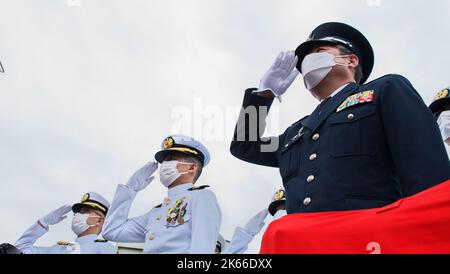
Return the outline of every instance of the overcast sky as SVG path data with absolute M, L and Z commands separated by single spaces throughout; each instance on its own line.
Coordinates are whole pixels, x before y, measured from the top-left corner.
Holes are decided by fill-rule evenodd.
M 205 169 L 199 184 L 209 184 L 217 196 L 223 212 L 222 232 L 229 240 L 236 226 L 243 226 L 250 217 L 267 206 L 274 191 L 282 186 L 278 170 L 246 164 L 232 157 L 229 152 L 229 144 L 245 88 L 257 86 L 261 77 L 281 50 L 294 50 L 318 24 L 329 21 L 339 21 L 351 24 L 363 32 L 372 43 L 377 58 L 371 80 L 390 73 L 402 74 L 410 80 L 428 105 L 439 90 L 450 85 L 449 33 L 450 1 L 390 0 L 134 0 L 0 0 L 0 59 L 7 73 L 0 75 L 0 176 L 1 217 L 0 242 L 13 242 L 36 220 L 62 204 L 78 202 L 84 193 L 95 190 L 111 201 L 118 183 L 126 183 L 133 172 L 152 159 L 163 138 L 170 134 L 182 132 L 202 140 L 211 151 L 212 163 Z M 281 103 L 275 103 L 270 133 L 277 134 L 313 110 L 318 104 L 305 88 L 299 76 Z M 132 215 L 142 214 L 161 202 L 166 191 L 156 179 L 146 190 L 139 194 L 132 208 Z M 61 240 L 74 240 L 69 218 L 37 241 L 41 245 L 49 245 Z M 251 245 L 249 252 L 258 253 L 260 236 Z

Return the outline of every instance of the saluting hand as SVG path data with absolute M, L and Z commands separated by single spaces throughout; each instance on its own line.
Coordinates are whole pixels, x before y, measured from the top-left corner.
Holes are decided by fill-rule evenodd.
M 49 225 L 54 225 L 62 221 L 66 218 L 67 218 L 67 213 L 71 212 L 72 206 L 70 205 L 65 205 L 53 211 L 39 220 L 38 222 L 43 228 L 48 229 Z
M 250 219 L 246 225 L 244 229 L 246 232 L 253 236 L 257 235 L 262 229 L 263 228 L 265 224 L 264 220 L 265 220 L 268 214 L 268 210 L 266 209 L 263 210 Z
M 150 162 L 140 169 L 134 173 L 132 177 L 128 180 L 127 186 L 131 189 L 137 192 L 141 191 L 147 187 L 154 179 L 153 175 L 154 173 L 158 168 L 158 163 L 156 162 Z
M 298 57 L 296 56 L 294 51 L 288 51 L 286 52 L 281 52 L 276 59 L 274 63 L 266 73 L 263 77 L 260 83 L 259 89 L 253 93 L 262 94 L 267 93 L 269 90 L 276 97 L 281 101 L 281 97 L 293 83 L 299 74 L 299 72 L 296 67 L 298 61 Z

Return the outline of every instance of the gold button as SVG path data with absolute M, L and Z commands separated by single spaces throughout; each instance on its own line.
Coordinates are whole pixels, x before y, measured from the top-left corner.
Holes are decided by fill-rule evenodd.
M 317 154 L 312 154 L 309 158 L 310 161 L 313 161 L 317 159 Z
M 354 114 L 349 114 L 348 117 L 349 120 L 353 120 L 355 118 Z
M 312 200 L 310 197 L 308 197 L 304 199 L 303 204 L 305 206 L 309 206 L 311 204 Z
M 149 236 L 149 240 L 153 241 L 155 239 L 155 235 L 153 234 L 152 234 Z
M 171 201 L 168 199 L 165 200 L 165 205 L 170 205 Z
M 157 216 L 156 219 L 158 221 L 162 219 L 162 218 L 161 214 L 160 216 Z
M 310 183 L 314 181 L 315 180 L 315 176 L 314 175 L 310 175 L 307 179 L 307 182 Z
M 315 141 L 319 140 L 320 136 L 320 134 L 316 133 L 318 134 L 314 134 L 312 138 L 313 141 Z

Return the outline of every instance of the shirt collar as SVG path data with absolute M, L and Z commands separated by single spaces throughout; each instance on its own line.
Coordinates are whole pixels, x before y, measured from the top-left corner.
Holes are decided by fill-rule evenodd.
M 187 183 L 175 187 L 168 190 L 168 197 L 170 198 L 178 195 L 187 191 L 194 186 L 193 185 L 192 183 Z
M 322 100 L 320 101 L 322 102 L 329 98 L 331 98 L 338 94 L 341 91 L 347 87 L 350 83 L 346 83 L 348 84 L 345 84 L 334 91 L 329 97 L 325 98 Z
M 90 234 L 85 236 L 79 237 L 75 240 L 78 243 L 83 243 L 94 242 L 96 241 L 98 236 L 95 234 Z

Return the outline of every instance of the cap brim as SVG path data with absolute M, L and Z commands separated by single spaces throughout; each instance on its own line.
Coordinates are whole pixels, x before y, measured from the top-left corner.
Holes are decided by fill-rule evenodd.
M 285 200 L 277 200 L 279 201 L 275 201 L 270 204 L 268 209 L 271 216 L 274 216 L 276 214 L 277 210 L 277 208 L 281 205 L 285 203 Z
M 158 163 L 162 163 L 167 156 L 174 153 L 178 153 L 183 154 L 188 156 L 192 156 L 193 155 L 184 152 L 178 151 L 163 150 L 158 152 L 155 155 L 155 159 Z
M 105 216 L 107 213 L 107 211 L 106 211 L 102 208 L 101 207 L 94 204 L 77 203 L 73 205 L 72 208 L 73 213 L 77 213 L 80 212 L 81 208 L 86 207 L 88 207 L 97 210 L 101 211 Z
M 442 110 L 447 106 L 450 105 L 450 97 L 446 98 L 445 98 L 437 100 L 430 105 L 430 109 L 433 113 L 434 114 L 438 113 Z
M 204 165 L 204 160 L 200 158 L 202 157 L 186 152 L 177 150 L 161 150 L 155 154 L 155 159 L 158 163 L 162 163 L 167 156 L 174 153 L 177 153 L 196 158 Z

